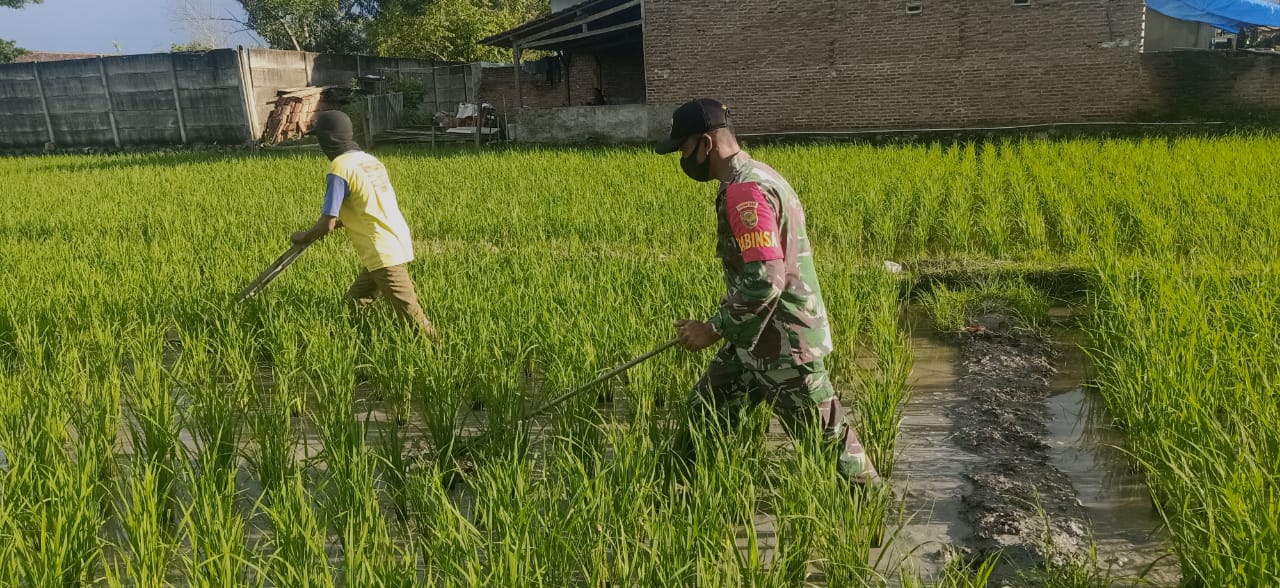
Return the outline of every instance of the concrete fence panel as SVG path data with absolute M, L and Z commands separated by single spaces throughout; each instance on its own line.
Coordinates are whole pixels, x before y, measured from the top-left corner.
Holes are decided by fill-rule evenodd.
M 115 142 L 108 113 L 109 105 L 101 71 L 95 58 L 35 64 L 52 132 L 51 142 L 58 146 L 113 146 Z
M 138 55 L 103 58 L 104 66 L 111 95 L 111 105 L 115 118 L 121 143 L 128 145 L 163 145 L 180 144 L 184 143 L 179 118 L 179 104 L 175 95 L 176 88 L 171 54 Z
M 44 145 L 51 137 L 47 122 L 41 89 L 37 81 L 34 64 L 15 64 L 0 68 L 0 148 L 26 148 Z
M 243 143 L 251 138 L 248 132 L 249 122 L 243 103 L 239 60 L 236 50 L 219 50 L 205 53 L 176 53 L 172 55 L 187 142 L 207 144 L 230 144 Z

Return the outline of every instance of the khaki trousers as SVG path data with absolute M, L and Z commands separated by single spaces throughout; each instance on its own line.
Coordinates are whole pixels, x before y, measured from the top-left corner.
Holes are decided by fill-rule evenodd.
M 420 305 L 406 266 L 402 264 L 371 271 L 363 269 L 346 293 L 346 297 L 357 310 L 367 307 L 380 295 L 385 299 L 397 315 L 423 331 L 431 334 L 433 330 Z

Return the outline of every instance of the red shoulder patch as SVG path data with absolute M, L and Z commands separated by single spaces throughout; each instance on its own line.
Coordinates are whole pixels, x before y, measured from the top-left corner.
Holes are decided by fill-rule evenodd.
M 727 184 L 725 211 L 745 262 L 765 261 L 782 259 L 784 255 L 781 245 L 776 212 L 755 182 Z

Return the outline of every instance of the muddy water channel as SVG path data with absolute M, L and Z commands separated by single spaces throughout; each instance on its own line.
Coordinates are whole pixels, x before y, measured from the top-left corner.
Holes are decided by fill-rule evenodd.
M 996 570 L 997 585 L 1027 585 L 1024 574 L 1065 567 L 1086 572 L 1102 585 L 1176 585 L 1180 576 L 1141 476 L 1126 455 L 1123 435 L 1113 427 L 1099 394 L 1088 386 L 1089 376 L 1083 336 L 1061 313 L 1040 336 L 1010 328 L 1005 317 L 981 317 L 974 323 L 987 328 L 962 335 L 937 333 L 921 310 L 913 308 L 904 315 L 905 328 L 910 328 L 913 349 L 912 396 L 904 411 L 893 483 L 902 503 L 882 567 L 899 566 L 902 577 L 940 578 L 949 560 L 974 561 L 1000 554 L 1001 561 Z

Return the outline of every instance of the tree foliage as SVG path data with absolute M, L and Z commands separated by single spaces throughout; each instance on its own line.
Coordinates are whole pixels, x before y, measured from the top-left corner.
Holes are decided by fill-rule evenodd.
M 236 0 L 246 13 L 241 24 L 255 32 L 274 48 L 331 53 L 361 53 L 368 47 L 364 29 L 371 17 L 377 13 L 377 0 Z
M 4 39 L 0 39 L 0 63 L 10 63 L 18 57 L 29 53 L 29 51 L 17 46 L 16 42 Z M 11 8 L 15 9 L 22 8 L 28 4 L 40 4 L 44 0 L 0 0 L 0 7 Z
M 15 42 L 10 40 L 0 39 L 0 63 L 10 63 L 18 57 L 30 53 L 27 50 L 17 46 Z
M 420 12 L 398 6 L 381 12 L 370 28 L 370 39 L 376 52 L 381 55 L 422 58 L 453 61 L 503 61 L 509 58 L 510 50 L 479 45 L 478 40 L 516 26 L 546 13 L 549 9 L 548 0 L 430 0 Z
M 170 52 L 192 52 L 209 51 L 215 49 L 215 47 L 209 44 L 196 40 L 191 41 L 191 42 L 183 44 L 171 43 L 170 48 Z
M 245 12 L 241 25 L 254 31 L 274 48 L 336 53 L 362 53 L 389 56 L 461 61 L 506 59 L 510 54 L 507 50 L 477 45 L 480 39 L 513 27 L 547 12 L 549 8 L 549 0 L 237 0 Z

